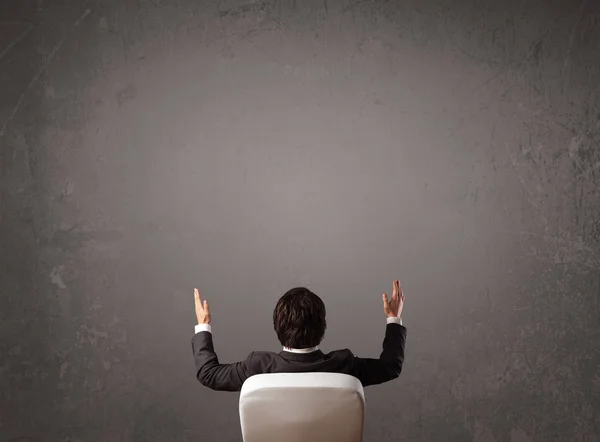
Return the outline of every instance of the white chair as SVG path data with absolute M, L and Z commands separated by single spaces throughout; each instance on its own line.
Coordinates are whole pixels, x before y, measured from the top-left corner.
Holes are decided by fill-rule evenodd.
M 248 378 L 242 386 L 239 403 L 240 422 L 244 442 L 362 442 L 363 436 L 365 401 L 363 387 L 358 379 L 349 375 L 333 373 L 278 373 L 256 375 Z

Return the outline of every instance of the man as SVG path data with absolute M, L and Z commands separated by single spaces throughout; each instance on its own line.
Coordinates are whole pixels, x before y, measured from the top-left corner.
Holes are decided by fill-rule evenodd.
M 210 310 L 207 300 L 202 301 L 198 289 L 194 290 L 196 313 L 198 322 L 192 342 L 198 379 L 202 385 L 214 390 L 227 391 L 240 391 L 245 380 L 254 375 L 268 373 L 328 372 L 352 375 L 360 380 L 363 386 L 379 384 L 398 378 L 402 370 L 407 330 L 402 324 L 401 316 L 405 298 L 398 280 L 393 282 L 393 294 L 390 300 L 384 292 L 383 297 L 384 314 L 388 317 L 382 353 L 378 359 L 357 357 L 348 349 L 338 350 L 325 354 L 318 347 L 324 336 L 326 328 L 326 311 L 322 300 L 308 289 L 301 287 L 292 289 L 282 296 L 277 303 L 273 315 L 274 329 L 284 349 L 279 353 L 257 351 L 251 352 L 245 360 L 229 364 L 221 364 L 215 352 L 212 339 Z

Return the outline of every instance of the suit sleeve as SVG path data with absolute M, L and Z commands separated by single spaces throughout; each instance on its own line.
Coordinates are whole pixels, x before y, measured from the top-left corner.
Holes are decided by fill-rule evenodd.
M 202 332 L 196 333 L 192 339 L 192 348 L 195 360 L 196 372 L 196 377 L 201 384 L 213 390 L 222 391 L 240 391 L 243 384 L 246 379 L 251 376 L 251 368 L 252 353 L 243 361 L 227 364 L 220 363 L 214 349 L 212 337 L 212 333 L 203 330 Z
M 352 375 L 359 379 L 364 387 L 383 383 L 398 378 L 403 367 L 407 330 L 404 326 L 394 323 L 386 324 L 386 331 L 383 343 L 383 351 L 378 359 L 354 357 L 353 371 Z

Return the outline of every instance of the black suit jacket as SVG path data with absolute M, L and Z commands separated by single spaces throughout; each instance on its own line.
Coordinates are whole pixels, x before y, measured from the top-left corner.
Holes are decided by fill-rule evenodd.
M 254 375 L 268 373 L 325 372 L 348 374 L 358 378 L 364 387 L 383 383 L 397 378 L 401 373 L 404 360 L 404 353 L 407 331 L 405 327 L 398 323 L 387 324 L 382 353 L 378 359 L 357 357 L 348 349 L 332 351 L 326 354 L 319 350 L 309 353 L 295 353 L 284 351 L 279 353 L 258 351 L 250 353 L 245 360 L 229 364 L 221 364 L 215 352 L 211 333 L 205 331 L 195 334 L 192 340 L 192 345 L 197 373 L 197 378 L 201 384 L 214 390 L 225 391 L 240 391 L 245 380 Z

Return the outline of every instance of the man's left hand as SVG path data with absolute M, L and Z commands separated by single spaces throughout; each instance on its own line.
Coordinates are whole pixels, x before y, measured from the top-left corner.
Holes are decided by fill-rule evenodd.
M 198 324 L 210 324 L 211 320 L 210 315 L 209 305 L 207 300 L 202 301 L 199 291 L 197 288 L 194 289 L 195 307 Z

